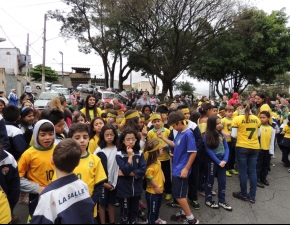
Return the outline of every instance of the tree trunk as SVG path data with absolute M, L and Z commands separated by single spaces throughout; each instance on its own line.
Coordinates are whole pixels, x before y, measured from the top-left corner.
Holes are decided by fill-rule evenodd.
M 171 82 L 169 85 L 169 90 L 170 98 L 173 98 L 173 86 Z
M 162 93 L 162 99 L 163 99 L 165 95 L 168 91 L 169 87 L 169 84 L 166 82 L 161 81 L 163 82 Z
M 119 83 L 118 88 L 121 90 L 123 90 L 123 82 L 128 79 L 128 78 L 132 71 L 132 69 L 130 69 L 127 71 L 125 75 L 124 74 L 125 69 L 129 66 L 127 65 L 126 65 L 120 70 L 119 75 Z
M 114 72 L 112 71 L 110 71 L 110 88 L 114 88 Z
M 105 87 L 108 88 L 108 79 L 109 75 L 108 70 L 108 65 L 107 56 L 106 54 L 102 56 L 103 65 L 104 71 Z

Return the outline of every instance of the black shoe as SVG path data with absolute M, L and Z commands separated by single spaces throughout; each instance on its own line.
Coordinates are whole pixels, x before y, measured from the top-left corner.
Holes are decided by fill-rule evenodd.
M 269 182 L 265 179 L 266 180 L 261 180 L 261 183 L 265 184 L 263 185 L 269 186 Z
M 262 184 L 260 180 L 257 181 L 257 186 L 261 188 L 264 188 L 265 186 L 264 187 L 263 182 Z
M 198 202 L 193 200 L 190 200 L 191 205 L 192 205 L 195 210 L 199 210 L 200 208 L 200 206 Z
M 233 197 L 244 201 L 249 201 L 248 197 L 244 197 L 241 192 L 233 192 Z

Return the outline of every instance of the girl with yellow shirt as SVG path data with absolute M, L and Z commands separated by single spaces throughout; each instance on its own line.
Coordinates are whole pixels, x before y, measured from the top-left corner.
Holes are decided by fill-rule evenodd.
M 233 119 L 232 126 L 232 131 L 231 135 L 233 138 L 237 138 L 236 149 L 237 159 L 239 170 L 240 188 L 242 189 L 238 192 L 234 192 L 232 197 L 246 201 L 250 201 L 251 203 L 255 203 L 256 192 L 257 188 L 257 179 L 256 166 L 258 154 L 259 154 L 260 146 L 258 137 L 260 133 L 260 127 L 261 123 L 259 118 L 251 113 L 252 104 L 246 101 L 243 105 L 244 110 L 240 110 L 241 114 Z M 250 189 L 249 194 L 247 188 L 247 181 L 249 177 L 250 183 Z
M 149 224 L 165 224 L 166 222 L 159 218 L 159 211 L 161 206 L 162 200 L 162 195 L 164 188 L 164 181 L 165 181 L 160 162 L 158 159 L 163 153 L 163 145 L 160 141 L 156 139 L 151 140 L 146 142 L 144 149 L 144 152 L 148 154 L 146 172 L 145 176 L 147 181 L 147 186 L 145 195 L 147 203 L 148 211 L 148 218 Z
M 97 117 L 93 119 L 90 124 L 90 139 L 88 147 L 88 152 L 92 154 L 93 154 L 98 147 L 99 137 L 99 133 L 100 135 L 101 130 L 105 123 L 102 117 Z
M 288 156 L 290 152 L 290 116 L 288 116 L 288 123 L 285 125 L 281 134 L 285 136 L 280 144 L 280 145 L 282 148 L 282 162 L 283 162 L 285 167 L 290 167 L 290 162 Z
M 96 106 L 96 99 L 94 95 L 91 95 L 89 94 L 86 99 L 85 102 L 85 108 L 84 108 L 79 111 L 84 114 L 86 117 L 87 121 L 91 121 L 96 117 L 101 117 L 102 112 L 101 109 Z
M 267 102 L 267 96 L 263 93 L 259 93 L 255 96 L 256 106 L 256 113 L 257 117 L 260 117 L 260 112 L 265 111 L 269 112 L 270 114 L 271 115 L 272 115 L 272 111 L 270 107 Z M 272 123 L 272 119 L 270 118 L 269 124 L 271 125 Z

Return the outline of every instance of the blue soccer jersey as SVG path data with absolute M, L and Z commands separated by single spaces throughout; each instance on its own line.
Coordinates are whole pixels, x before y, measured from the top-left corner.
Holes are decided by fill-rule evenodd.
M 196 152 L 197 152 L 197 150 L 195 140 L 193 133 L 190 129 L 186 129 L 185 131 L 179 132 L 178 133 L 175 138 L 174 141 L 175 146 L 174 147 L 174 151 L 172 167 L 172 175 L 175 177 L 180 177 L 182 169 L 184 169 L 188 162 L 191 153 Z M 189 175 L 191 171 L 191 169 L 188 174 Z

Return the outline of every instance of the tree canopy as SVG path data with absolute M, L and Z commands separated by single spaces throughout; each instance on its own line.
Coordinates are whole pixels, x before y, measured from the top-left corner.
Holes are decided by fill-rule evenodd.
M 52 70 L 51 67 L 45 67 L 45 81 L 50 82 L 58 81 L 59 77 L 59 76 L 56 71 Z M 31 69 L 30 74 L 31 77 L 33 81 L 37 81 L 37 82 L 42 80 L 42 64 L 40 64 Z
M 279 11 L 275 11 L 268 15 L 263 10 L 250 9 L 242 12 L 235 20 L 230 28 L 222 31 L 222 35 L 218 36 L 209 45 L 210 51 L 195 61 L 195 63 L 191 66 L 189 74 L 193 77 L 202 80 L 214 82 L 219 96 L 226 95 L 235 92 L 241 93 L 246 89 L 249 84 L 253 85 L 266 84 L 272 83 L 278 75 L 283 74 L 290 69 L 290 29 L 286 27 L 287 21 L 287 17 L 284 10 Z
M 196 89 L 194 86 L 194 84 L 187 81 L 183 82 L 185 81 L 180 81 L 182 82 L 177 82 L 174 87 L 175 87 L 175 90 L 177 90 L 181 91 L 182 95 L 192 95 Z

